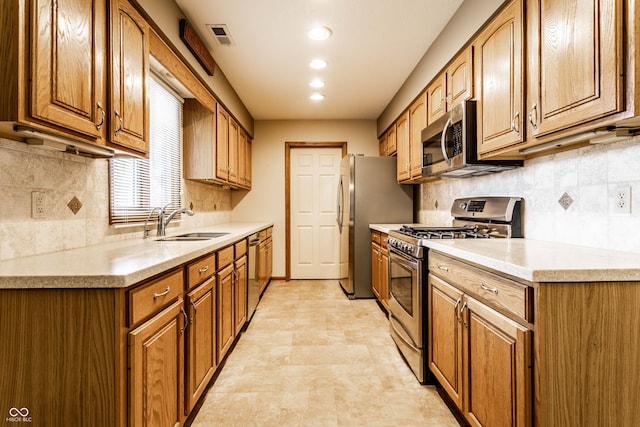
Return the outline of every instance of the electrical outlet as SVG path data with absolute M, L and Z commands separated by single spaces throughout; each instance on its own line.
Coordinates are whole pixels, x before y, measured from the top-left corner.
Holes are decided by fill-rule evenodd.
M 612 193 L 613 205 L 613 212 L 619 214 L 631 214 L 631 186 L 620 186 L 614 188 Z
M 36 219 L 40 219 L 45 218 L 45 213 L 44 199 L 45 193 L 33 191 L 32 194 L 32 218 Z

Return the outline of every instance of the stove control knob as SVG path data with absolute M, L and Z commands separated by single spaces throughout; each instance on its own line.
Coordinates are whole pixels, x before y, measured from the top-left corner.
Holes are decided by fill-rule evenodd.
M 466 210 L 467 206 L 467 203 L 460 203 L 459 208 L 462 210 Z

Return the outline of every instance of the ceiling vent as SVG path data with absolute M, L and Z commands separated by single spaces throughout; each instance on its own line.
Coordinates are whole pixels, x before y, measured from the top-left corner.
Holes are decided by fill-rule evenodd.
M 207 26 L 211 31 L 213 36 L 220 46 L 230 46 L 235 44 L 226 25 L 222 24 L 212 24 Z

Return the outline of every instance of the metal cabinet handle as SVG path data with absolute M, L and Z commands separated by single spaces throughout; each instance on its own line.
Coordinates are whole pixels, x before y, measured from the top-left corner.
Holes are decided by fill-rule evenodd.
M 465 301 L 460 311 L 460 316 L 463 321 L 463 325 L 466 329 L 468 327 L 468 323 L 465 319 L 464 321 L 464 312 L 466 308 L 467 310 L 467 302 Z
M 486 286 L 482 281 L 480 285 L 483 290 L 484 290 L 492 292 L 497 295 L 498 294 L 498 290 L 497 288 L 493 288 Z
M 96 130 L 100 131 L 105 121 L 105 111 L 102 106 L 100 102 L 97 102 L 96 107 L 97 105 L 97 107 L 101 113 L 101 120 L 100 122 L 96 124 Z
M 520 121 L 519 123 L 520 117 L 520 113 L 518 112 L 516 112 L 512 120 L 511 124 L 511 128 L 519 137 L 520 133 Z
M 119 127 L 114 132 L 114 136 L 116 136 L 117 137 L 119 133 L 123 128 L 123 119 L 121 115 L 119 114 L 118 110 L 114 110 L 115 117 L 116 116 L 119 120 Z
M 459 306 L 461 302 L 461 298 L 458 298 L 454 306 L 454 314 L 456 318 L 456 319 L 459 323 L 461 322 L 461 318 L 458 315 L 458 306 Z
M 154 296 L 154 299 L 167 295 L 170 291 L 170 287 L 168 285 L 165 290 L 162 292 L 158 293 L 154 293 L 153 298 Z
M 208 265 L 198 270 L 200 274 L 202 274 L 208 271 L 209 267 Z
M 438 267 L 437 265 L 438 269 L 445 271 L 449 272 L 447 271 L 449 271 L 449 267 L 445 266 L 438 265 Z
M 182 336 L 186 330 L 188 326 L 189 321 L 188 316 L 183 306 L 180 309 L 184 317 L 184 327 L 180 329 L 180 333 Z
M 538 121 L 537 104 L 533 104 L 533 105 L 529 113 L 529 122 L 531 123 L 533 130 L 537 130 L 538 126 L 537 123 Z M 535 112 L 535 117 L 534 115 Z

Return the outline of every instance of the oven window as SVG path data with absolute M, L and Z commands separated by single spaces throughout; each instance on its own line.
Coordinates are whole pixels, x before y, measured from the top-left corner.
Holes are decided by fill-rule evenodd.
M 405 262 L 401 256 L 390 253 L 390 289 L 390 293 L 409 316 L 413 316 L 413 302 L 415 285 L 418 280 L 418 269 L 413 268 Z

